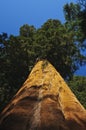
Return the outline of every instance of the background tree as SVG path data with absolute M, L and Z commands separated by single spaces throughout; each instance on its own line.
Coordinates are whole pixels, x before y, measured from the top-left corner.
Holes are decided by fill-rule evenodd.
M 66 4 L 64 7 L 64 13 L 66 21 L 65 24 L 67 31 L 71 33 L 69 34 L 73 34 L 72 40 L 74 40 L 73 43 L 76 44 L 76 45 L 78 49 L 78 53 L 79 51 L 78 55 L 79 54 L 78 56 L 80 56 L 79 59 L 80 57 L 80 65 L 83 65 L 83 58 L 84 58 L 86 57 L 81 56 L 80 55 L 79 53 L 83 52 L 82 53 L 84 56 L 84 52 L 86 48 L 85 42 L 86 43 L 85 41 L 84 43 L 85 39 L 85 36 L 82 29 L 81 25 L 82 21 L 80 17 L 79 17 L 81 9 L 79 4 L 75 4 L 71 3 L 70 4 Z M 86 64 L 86 59 L 85 60 L 84 64 L 85 62 Z
M 74 76 L 72 80 L 68 82 L 68 84 L 72 90 L 73 92 L 81 103 L 86 109 L 86 77 L 76 76 Z
M 80 25 L 84 35 L 84 39 L 86 40 L 86 0 L 78 0 L 78 3 L 80 7 L 80 9 L 78 17 L 81 21 Z M 85 41 L 85 43 L 86 43 L 86 42 Z M 86 47 L 86 44 L 85 45 Z

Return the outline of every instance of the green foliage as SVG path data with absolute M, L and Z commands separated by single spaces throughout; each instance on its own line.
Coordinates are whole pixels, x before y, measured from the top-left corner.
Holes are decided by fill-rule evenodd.
M 20 36 L 27 37 L 33 37 L 34 32 L 35 34 L 36 28 L 35 30 L 34 26 L 30 26 L 27 24 L 26 24 L 21 27 L 20 28 Z
M 66 4 L 64 7 L 64 11 L 65 19 L 68 21 L 76 21 L 78 14 L 80 10 L 80 8 L 79 4 L 75 4 L 71 3 L 70 4 Z
M 83 42 L 83 38 L 84 36 L 82 32 L 82 29 L 80 25 L 82 21 L 82 19 L 80 19 L 80 13 L 81 9 L 79 4 L 75 4 L 71 3 L 70 4 L 66 4 L 64 7 L 64 13 L 66 22 L 66 26 L 70 32 L 70 29 L 73 33 L 74 31 L 74 36 L 77 42 L 81 42 L 79 43 Z
M 69 87 L 71 88 L 73 92 L 81 103 L 86 109 L 86 77 L 76 76 L 74 76 L 72 80 L 68 82 Z
M 84 32 L 85 24 L 84 26 L 83 22 L 85 23 L 81 17 L 82 15 L 80 17 L 81 12 L 81 8 L 79 4 L 75 4 L 71 3 L 70 4 L 66 4 L 64 7 L 64 13 L 66 21 L 65 24 L 67 32 L 69 36 L 69 41 L 72 40 L 73 42 L 74 43 L 75 43 L 77 47 L 75 47 L 79 49 L 77 51 L 78 55 L 77 55 L 79 59 L 79 61 L 78 59 L 80 65 L 83 65 L 83 61 L 82 63 L 83 59 L 85 64 L 86 64 L 86 58 L 82 55 L 81 54 L 80 56 L 81 50 L 83 54 L 86 49 L 86 43 L 85 39 L 86 41 L 85 36 L 86 36 L 85 34 L 85 30 Z
M 24 82 L 26 79 L 28 75 L 31 70 L 31 66 L 34 62 L 33 57 L 31 61 L 31 57 L 34 55 L 36 55 L 32 52 L 31 47 L 32 49 L 31 43 L 31 39 L 29 38 L 24 38 L 23 36 L 23 38 L 19 36 L 17 37 L 11 35 L 10 37 L 1 41 L 2 43 L 2 47 L 0 47 L 1 50 L 0 51 L 0 81 L 0 105 L 1 103 L 3 108 L 4 104 L 8 104 L 7 103 L 13 96 L 19 88 Z M 3 35 L 2 36 L 3 38 Z
M 73 26 L 72 27 L 76 30 L 78 35 L 78 39 L 76 39 L 80 41 L 77 41 L 81 43 L 80 44 L 82 43 L 82 48 L 85 47 L 86 49 L 86 44 L 84 44 L 84 42 L 86 39 L 86 0 L 78 0 L 78 3 L 76 4 L 73 3 L 67 4 L 64 6 L 64 13 L 66 21 L 66 22 L 70 28 L 72 24 Z

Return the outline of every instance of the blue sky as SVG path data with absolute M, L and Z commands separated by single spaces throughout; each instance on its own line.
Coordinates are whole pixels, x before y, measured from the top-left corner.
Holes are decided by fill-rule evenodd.
M 0 33 L 5 32 L 9 34 L 18 35 L 19 31 L 19 29 L 22 25 L 26 24 L 33 25 L 37 28 L 38 28 L 45 22 L 49 19 L 51 18 L 52 19 L 58 19 L 62 22 L 64 22 L 64 18 L 63 9 L 64 4 L 72 2 L 76 2 L 78 0 L 0 0 Z M 83 67 L 75 74 L 86 75 L 86 67 Z
M 18 34 L 19 28 L 24 24 L 28 24 L 33 25 L 38 28 L 39 27 L 48 19 L 50 18 L 57 19 L 61 20 L 63 23 L 64 19 L 63 10 L 63 5 L 68 2 L 73 2 L 71 1 L 75 2 L 77 0 L 0 0 L 0 33 L 3 32 L 7 32 L 9 34 L 16 34 L 14 35 Z

